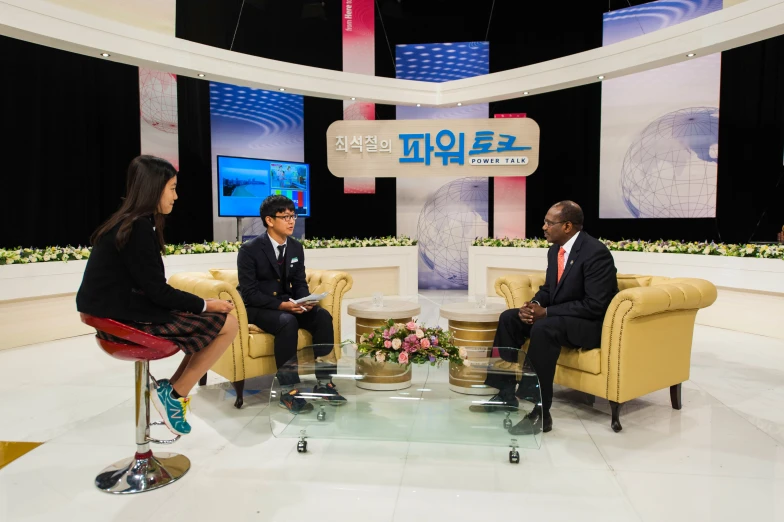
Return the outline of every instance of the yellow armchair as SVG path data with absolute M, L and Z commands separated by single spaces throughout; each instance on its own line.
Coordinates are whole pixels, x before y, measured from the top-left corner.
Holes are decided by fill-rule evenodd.
M 690 278 L 673 279 L 655 276 L 622 275 L 618 274 L 619 292 L 611 302 L 604 318 L 601 343 L 601 347 L 588 347 L 581 349 L 562 348 L 554 383 L 607 399 L 611 404 L 613 430 L 617 432 L 623 429 L 618 418 L 622 403 L 669 386 L 672 408 L 681 409 L 681 383 L 689 379 L 691 350 L 696 312 L 713 304 L 717 296 L 716 286 L 706 280 Z M 495 281 L 496 293 L 505 298 L 508 308 L 518 308 L 531 299 L 544 281 L 544 274 L 502 276 Z M 523 348 L 527 351 L 527 341 Z
M 238 283 L 237 270 L 219 270 L 215 269 L 208 272 L 190 272 L 174 274 L 169 280 L 169 284 L 175 288 L 189 292 L 205 299 L 210 298 L 230 300 L 236 305 L 233 313 L 237 318 L 240 326 L 237 336 L 231 345 L 211 369 L 231 382 L 237 394 L 235 407 L 242 408 L 245 379 L 271 374 L 277 371 L 274 355 L 274 336 L 249 323 L 245 306 L 237 289 Z M 350 290 L 354 281 L 350 274 L 340 271 L 328 271 L 306 270 L 306 279 L 311 293 L 330 293 L 318 304 L 332 314 L 336 343 L 334 356 L 339 357 L 341 333 L 341 308 L 343 296 Z M 311 334 L 301 328 L 298 333 L 298 350 L 312 344 Z M 206 384 L 206 375 L 200 380 L 200 385 Z

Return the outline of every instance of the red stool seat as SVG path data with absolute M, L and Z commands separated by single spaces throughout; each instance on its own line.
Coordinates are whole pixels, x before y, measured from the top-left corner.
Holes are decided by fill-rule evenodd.
M 173 355 L 179 351 L 175 343 L 152 335 L 112 319 L 100 318 L 81 312 L 81 321 L 85 324 L 94 328 L 99 331 L 127 341 L 128 343 L 120 343 L 98 338 L 96 338 L 98 345 L 109 355 L 118 359 L 132 361 L 147 361 L 163 359 Z
M 95 480 L 96 487 L 105 492 L 119 494 L 128 494 L 144 492 L 165 486 L 177 480 L 187 473 L 190 467 L 190 462 L 185 456 L 172 453 L 158 453 L 154 455 L 148 443 L 170 444 L 179 439 L 179 435 L 171 440 L 159 440 L 150 437 L 150 425 L 163 425 L 162 421 L 151 423 L 149 417 L 151 393 L 158 393 L 150 389 L 149 361 L 167 358 L 179 352 L 177 345 L 170 341 L 154 336 L 112 319 L 100 318 L 81 312 L 81 321 L 99 332 L 126 341 L 120 342 L 103 339 L 96 335 L 97 343 L 103 351 L 115 358 L 134 362 L 135 370 L 135 391 L 136 403 L 135 414 L 137 451 L 134 456 L 115 463 L 102 471 Z

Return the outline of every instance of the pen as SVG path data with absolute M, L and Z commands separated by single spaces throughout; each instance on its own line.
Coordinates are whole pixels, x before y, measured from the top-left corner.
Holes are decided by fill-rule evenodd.
M 301 306 L 300 307 L 303 311 L 307 312 L 307 309 Z M 290 302 L 295 303 L 293 304 L 298 304 L 291 298 L 290 297 Z

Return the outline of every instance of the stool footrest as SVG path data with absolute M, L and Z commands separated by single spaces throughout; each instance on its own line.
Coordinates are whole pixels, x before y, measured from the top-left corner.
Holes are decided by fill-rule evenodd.
M 146 442 L 150 442 L 163 445 L 172 444 L 178 441 L 181 437 L 181 435 L 177 435 L 172 439 L 158 439 L 152 438 L 148 436 L 145 438 Z M 161 420 L 158 421 L 150 422 L 150 426 L 161 426 L 166 424 Z

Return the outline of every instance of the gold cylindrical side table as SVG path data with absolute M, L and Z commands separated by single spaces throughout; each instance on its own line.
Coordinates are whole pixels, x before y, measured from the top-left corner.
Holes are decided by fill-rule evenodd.
M 467 362 L 463 365 L 450 364 L 449 385 L 451 390 L 459 393 L 471 395 L 492 395 L 497 393 L 497 389 L 485 385 L 486 376 L 495 334 L 501 313 L 506 310 L 505 305 L 489 303 L 483 308 L 478 307 L 475 302 L 464 302 L 441 306 L 440 316 L 449 320 L 449 329 L 453 336 L 455 346 L 462 348 L 466 351 L 466 358 Z
M 417 303 L 397 300 L 384 300 L 382 307 L 374 307 L 371 301 L 366 301 L 352 304 L 348 306 L 348 314 L 356 318 L 355 339 L 358 344 L 361 337 L 386 324 L 390 318 L 397 323 L 407 323 L 420 313 L 421 309 Z M 369 357 L 357 357 L 356 362 L 356 373 L 364 377 L 356 381 L 357 387 L 362 389 L 384 391 L 405 389 L 411 386 L 411 364 L 403 365 L 395 363 L 379 362 Z

